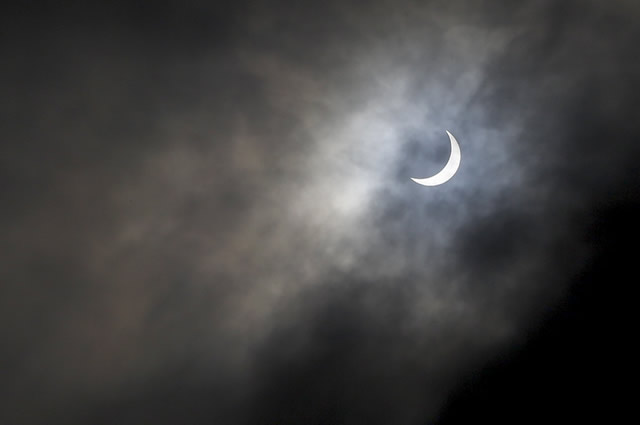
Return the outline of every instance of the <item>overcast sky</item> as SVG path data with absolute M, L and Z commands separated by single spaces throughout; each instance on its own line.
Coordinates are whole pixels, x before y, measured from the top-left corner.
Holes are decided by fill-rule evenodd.
M 4 371 L 0 386 L 0 417 L 10 424 L 408 424 L 426 424 L 435 421 L 449 392 L 469 373 L 525 339 L 526 332 L 562 299 L 570 279 L 588 263 L 593 249 L 584 236 L 594 208 L 638 181 L 640 60 L 638 49 L 640 9 L 634 1 L 398 1 L 301 3 L 269 1 L 214 3 L 191 1 L 53 7 L 37 2 L 10 10 L 1 17 L 0 126 L 4 142 L 0 152 L 0 358 Z M 425 188 L 409 180 L 434 174 L 448 161 L 449 145 L 446 129 L 459 140 L 463 159 L 457 175 L 443 186 Z

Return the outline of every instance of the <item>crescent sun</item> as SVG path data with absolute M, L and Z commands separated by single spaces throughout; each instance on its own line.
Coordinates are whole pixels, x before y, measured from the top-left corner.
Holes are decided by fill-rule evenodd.
M 458 170 L 461 160 L 461 153 L 459 145 L 454 136 L 448 131 L 446 131 L 449 137 L 451 145 L 451 153 L 448 162 L 440 172 L 430 177 L 418 179 L 414 178 L 410 178 L 416 183 L 426 186 L 435 186 L 443 184 L 452 178 Z

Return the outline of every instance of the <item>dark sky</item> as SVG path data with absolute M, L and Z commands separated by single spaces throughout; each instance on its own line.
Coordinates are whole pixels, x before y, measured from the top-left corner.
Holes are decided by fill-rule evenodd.
M 0 355 L 0 423 L 37 425 L 84 424 L 381 425 L 574 422 L 596 417 L 607 423 L 631 401 L 622 389 L 630 374 L 636 241 L 640 234 L 640 119 L 640 7 L 636 1 L 429 1 L 219 2 L 166 0 L 155 2 L 28 2 L 0 11 Z M 437 173 L 449 156 L 447 129 L 461 142 L 462 164 L 453 180 L 429 189 L 408 180 Z

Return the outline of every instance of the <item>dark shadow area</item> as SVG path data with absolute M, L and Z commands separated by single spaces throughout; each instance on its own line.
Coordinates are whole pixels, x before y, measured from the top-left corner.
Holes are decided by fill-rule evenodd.
M 640 204 L 638 195 L 627 192 L 597 209 L 586 237 L 593 247 L 594 256 L 574 281 L 562 303 L 556 306 L 538 328 L 531 332 L 525 343 L 516 350 L 495 361 L 469 378 L 452 394 L 437 423 L 443 425 L 481 423 L 499 424 L 580 423 L 590 422 L 611 423 L 623 418 L 631 411 L 632 395 L 630 390 L 635 380 L 632 371 L 636 349 L 632 349 L 635 337 L 634 311 L 638 264 L 637 243 L 640 236 Z

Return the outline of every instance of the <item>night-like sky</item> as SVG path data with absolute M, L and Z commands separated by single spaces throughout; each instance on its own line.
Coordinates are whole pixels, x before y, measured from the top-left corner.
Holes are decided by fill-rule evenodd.
M 634 0 L 423 1 L 393 0 L 316 2 L 167 0 L 155 2 L 26 2 L 0 11 L 0 423 L 15 425 L 204 425 L 443 425 L 481 423 L 582 423 L 586 418 L 612 421 L 631 401 L 625 388 L 633 361 L 633 298 L 640 211 L 640 4 Z M 423 188 L 409 179 L 436 174 L 450 157 L 447 129 L 458 139 L 463 158 L 456 176 L 441 186 Z

